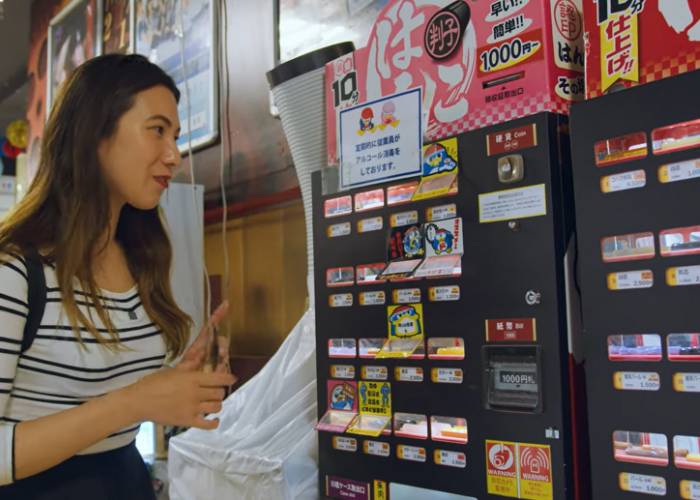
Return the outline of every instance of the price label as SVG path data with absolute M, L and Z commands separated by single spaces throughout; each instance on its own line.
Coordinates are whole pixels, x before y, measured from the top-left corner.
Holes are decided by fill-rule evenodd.
M 365 454 L 383 457 L 390 457 L 390 445 L 384 442 L 368 440 L 363 441 L 363 450 Z
M 438 286 L 429 288 L 429 300 L 433 302 L 456 301 L 460 299 L 460 287 L 457 285 L 449 285 L 447 286 Z
M 646 174 L 644 170 L 634 170 L 636 171 L 627 172 L 603 177 L 600 182 L 601 186 L 601 192 L 606 193 L 617 192 L 644 187 L 646 184 Z
M 343 379 L 355 379 L 355 367 L 352 365 L 331 365 L 330 373 L 332 378 Z
M 393 300 L 395 304 L 404 304 L 421 303 L 421 290 L 418 288 L 410 288 L 408 289 L 398 289 L 393 291 Z
M 681 392 L 696 393 L 700 392 L 700 373 L 676 373 L 673 380 L 674 386 L 674 391 Z
M 641 493 L 659 496 L 665 496 L 667 492 L 666 480 L 662 477 L 638 474 L 626 473 L 619 473 L 619 485 L 621 490 L 625 491 Z
M 371 292 L 364 292 L 360 293 L 359 298 L 360 305 L 364 306 L 377 305 L 384 305 L 386 301 L 386 296 L 384 291 L 373 291 Z
M 661 183 L 669 183 L 683 181 L 700 178 L 700 159 L 695 159 L 691 160 L 660 166 L 658 173 L 658 178 Z
M 351 438 L 342 436 L 334 436 L 332 441 L 334 449 L 342 451 L 351 452 L 357 452 L 357 441 L 355 438 Z
M 395 367 L 395 376 L 396 380 L 406 382 L 423 382 L 424 378 L 423 368 L 419 367 Z
M 328 226 L 327 231 L 327 237 L 332 238 L 339 237 L 349 235 L 351 232 L 351 225 L 348 221 L 347 223 L 336 224 Z
M 383 217 L 379 216 L 360 220 L 357 224 L 357 229 L 358 233 L 363 233 L 380 230 L 383 228 Z
M 395 227 L 407 225 L 412 224 L 416 224 L 418 221 L 418 212 L 414 210 L 415 211 L 410 211 L 393 214 L 390 219 L 391 227 Z
M 350 307 L 353 305 L 353 297 L 352 293 L 347 293 L 345 294 L 333 294 L 329 296 L 329 305 L 331 308 Z
M 459 384 L 463 383 L 463 370 L 459 368 L 432 368 L 431 375 L 431 379 L 433 383 L 440 383 Z
M 607 279 L 609 290 L 618 290 L 643 289 L 652 287 L 654 282 L 652 270 L 640 270 L 638 271 L 633 271 L 613 273 L 608 274 Z
M 404 460 L 419 462 L 426 462 L 426 452 L 425 448 L 405 445 L 397 445 L 397 455 L 399 459 Z
M 460 468 L 466 468 L 466 456 L 463 452 L 459 452 L 436 449 L 434 452 L 434 460 L 436 464 L 446 466 Z
M 457 209 L 456 204 L 452 203 L 453 204 L 439 205 L 441 206 L 430 207 L 426 209 L 426 217 L 427 221 L 432 222 L 436 221 L 449 219 L 457 217 Z
M 700 285 L 700 266 L 696 265 L 697 266 L 673 267 L 668 269 L 666 273 L 666 281 L 669 286 L 679 286 Z
M 660 377 L 658 373 L 652 372 L 614 372 L 613 379 L 614 387 L 619 390 L 659 391 L 660 387 Z
M 682 480 L 680 483 L 680 487 L 681 497 L 685 500 L 700 500 L 700 482 L 694 481 Z
M 385 366 L 361 366 L 361 378 L 367 380 L 378 380 L 383 381 L 388 379 L 388 368 Z

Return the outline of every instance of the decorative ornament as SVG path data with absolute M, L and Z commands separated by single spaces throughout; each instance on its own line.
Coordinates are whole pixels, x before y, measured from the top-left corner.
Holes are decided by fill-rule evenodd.
M 7 141 L 14 147 L 23 150 L 27 148 L 28 144 L 29 131 L 27 122 L 23 119 L 18 119 L 9 124 L 6 130 Z

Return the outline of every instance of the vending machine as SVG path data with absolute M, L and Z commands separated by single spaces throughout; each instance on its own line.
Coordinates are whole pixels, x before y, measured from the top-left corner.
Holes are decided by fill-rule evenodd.
M 576 276 L 581 289 L 592 470 L 592 490 L 594 499 L 645 498 L 641 495 L 689 499 L 700 499 L 700 433 L 698 414 L 700 399 L 700 316 L 697 303 L 700 298 L 700 101 L 700 75 L 697 71 L 634 88 L 576 105 L 571 114 L 573 165 L 579 257 Z
M 315 172 L 313 179 L 313 210 L 318 393 L 319 480 L 323 498 L 372 500 L 521 498 L 542 500 L 576 498 L 577 482 L 576 433 L 584 431 L 573 424 L 571 367 L 569 306 L 574 302 L 567 265 L 573 232 L 567 118 L 551 113 L 542 113 L 424 145 L 419 177 L 337 190 L 338 174 Z M 365 134 L 373 125 L 359 120 L 357 133 Z

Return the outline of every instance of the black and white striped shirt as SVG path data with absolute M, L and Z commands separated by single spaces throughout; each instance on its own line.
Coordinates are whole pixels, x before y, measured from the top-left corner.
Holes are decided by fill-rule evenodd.
M 148 317 L 141 303 L 136 287 L 125 293 L 101 291 L 101 298 L 118 333 L 123 350 L 111 350 L 100 344 L 87 329 L 81 328 L 83 347 L 78 341 L 63 310 L 54 267 L 44 265 L 47 289 L 47 301 L 44 314 L 32 346 L 25 353 L 20 354 L 22 335 L 28 313 L 27 296 L 28 285 L 26 265 L 22 258 L 4 259 L 5 263 L 0 265 L 0 485 L 13 483 L 13 444 L 15 423 L 36 419 L 77 406 L 88 400 L 126 386 L 162 367 L 165 361 L 165 344 L 158 328 Z M 124 446 L 133 440 L 138 430 L 138 424 L 118 432 L 79 453 L 82 454 L 98 453 Z M 76 279 L 75 291 L 76 299 L 83 314 L 88 315 L 90 309 Z M 99 332 L 107 331 L 93 310 L 92 318 Z

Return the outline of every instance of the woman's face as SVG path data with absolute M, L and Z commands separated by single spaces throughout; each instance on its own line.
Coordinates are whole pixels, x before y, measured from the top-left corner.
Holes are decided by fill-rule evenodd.
M 180 161 L 180 155 L 176 143 L 180 128 L 175 97 L 165 86 L 156 86 L 136 94 L 133 106 L 119 120 L 114 134 L 100 143 L 98 147 L 98 154 L 110 194 L 112 206 L 120 209 L 123 204 L 127 203 L 138 209 L 151 209 L 157 206 L 161 196 Z

